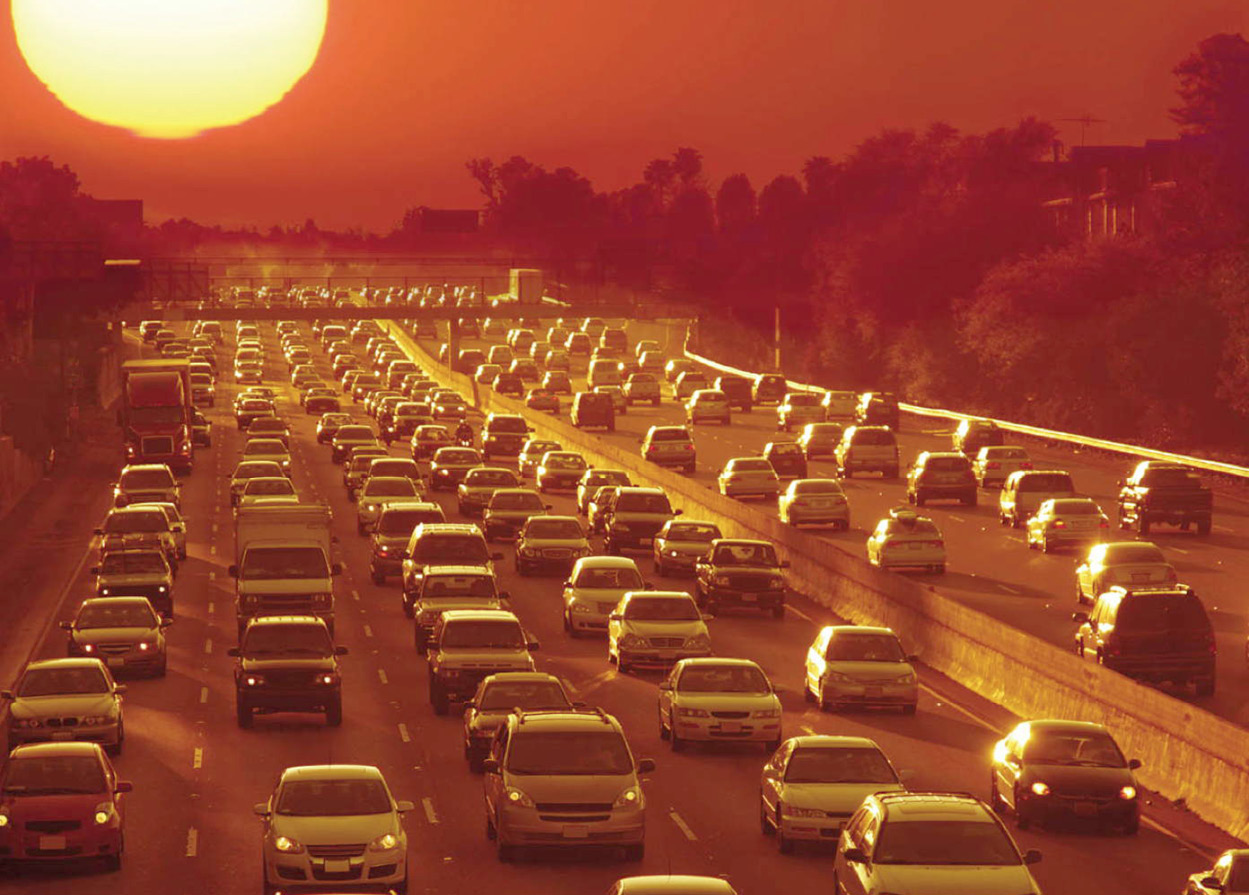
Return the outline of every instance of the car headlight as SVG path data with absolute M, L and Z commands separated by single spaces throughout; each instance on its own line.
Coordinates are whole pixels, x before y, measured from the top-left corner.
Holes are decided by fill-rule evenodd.
M 109 588 L 105 587 L 107 588 L 101 588 L 99 593 L 103 596 L 108 596 L 109 594 Z
M 254 674 L 252 675 L 248 675 L 243 678 L 245 684 L 250 687 L 261 686 L 265 683 L 264 675 Z
M 10 820 L 7 810 L 0 810 L 0 829 L 6 828 L 9 824 Z
M 676 558 L 681 555 L 679 551 L 674 549 L 670 549 L 663 552 L 669 557 Z
M 613 803 L 613 807 L 621 808 L 638 806 L 642 804 L 642 793 L 639 786 L 634 785 L 626 788 L 619 795 Z
M 679 717 L 686 717 L 703 718 L 710 717 L 710 711 L 698 708 L 691 708 L 677 707 L 676 712 Z
M 768 585 L 769 589 L 783 589 L 785 585 L 782 578 L 777 577 L 770 579 Z
M 15 719 L 11 721 L 11 726 L 23 729 L 32 729 L 40 726 L 40 721 L 36 718 L 26 718 L 24 719 Z
M 538 551 L 534 548 L 529 547 L 525 546 L 520 548 L 520 553 L 525 556 L 531 556 L 535 555 Z
M 156 643 L 153 641 L 142 641 L 137 644 L 139 651 L 150 651 L 156 649 Z
M 323 673 L 315 676 L 314 681 L 317 685 L 331 686 L 339 682 L 339 675 L 336 673 Z
M 752 713 L 752 718 L 777 718 L 781 716 L 781 713 L 779 709 L 769 709 L 765 710 L 757 710 Z
M 506 797 L 510 805 L 533 808 L 535 803 L 526 793 L 519 789 L 514 787 L 506 787 Z
M 397 847 L 399 843 L 398 837 L 392 833 L 387 833 L 373 839 L 368 845 L 368 850 L 372 852 L 388 851 Z
M 1037 781 L 1032 784 L 1030 788 L 1032 793 L 1038 796 L 1046 796 L 1050 794 L 1050 789 L 1047 784 L 1041 781 Z
M 591 607 L 581 602 L 574 602 L 570 610 L 574 613 L 588 614 L 592 611 Z
M 1135 799 L 1137 795 L 1137 791 L 1135 787 L 1128 785 L 1121 788 L 1119 792 L 1119 798 L 1126 800 L 1130 800 Z
M 104 802 L 97 805 L 94 814 L 94 822 L 98 825 L 103 825 L 109 822 L 112 818 L 114 814 L 114 806 L 112 802 Z
M 689 638 L 686 643 L 687 648 L 696 649 L 709 649 L 711 645 L 709 634 L 701 633 Z
M 895 681 L 896 684 L 914 684 L 917 678 L 915 674 L 912 672 L 899 676 Z
M 627 649 L 639 646 L 643 643 L 642 638 L 635 634 L 627 633 L 619 638 L 618 643 L 618 647 Z
M 84 653 L 93 653 L 95 650 L 95 645 L 89 643 L 87 644 L 81 644 L 80 646 Z
M 157 591 L 160 593 L 165 593 L 166 591 L 166 586 L 162 585 L 161 585 L 157 587 Z
M 82 716 L 79 721 L 80 725 L 87 727 L 101 726 L 110 722 L 109 716 Z
M 790 805 L 783 805 L 783 815 L 796 818 L 820 818 L 828 816 L 826 811 L 820 809 L 807 808 Z
M 283 836 L 276 836 L 273 841 L 274 847 L 278 852 L 289 854 L 303 853 L 305 847 L 289 837 Z
M 364 509 L 369 512 L 377 511 L 377 504 L 371 503 L 365 505 Z

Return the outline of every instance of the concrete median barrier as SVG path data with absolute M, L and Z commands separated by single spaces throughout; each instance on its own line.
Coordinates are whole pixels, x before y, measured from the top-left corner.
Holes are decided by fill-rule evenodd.
M 626 469 L 636 481 L 663 488 L 684 515 L 717 523 L 726 535 L 766 539 L 778 545 L 790 563 L 791 588 L 857 624 L 887 625 L 897 631 L 909 649 L 919 654 L 923 663 L 1023 718 L 1069 718 L 1103 723 L 1114 732 L 1128 756 L 1142 760 L 1141 783 L 1167 799 L 1184 801 L 1199 816 L 1241 839 L 1249 837 L 1249 731 L 1162 692 L 1086 662 L 1075 655 L 967 607 L 910 578 L 880 570 L 823 539 L 792 528 L 753 507 L 714 492 L 681 475 L 645 462 L 636 451 L 628 451 L 549 415 L 529 412 L 521 401 L 498 396 L 434 360 L 397 325 L 390 329 L 407 355 L 433 377 L 474 398 L 481 412 L 525 413 L 538 436 L 559 442 L 567 449 L 581 452 L 591 465 Z

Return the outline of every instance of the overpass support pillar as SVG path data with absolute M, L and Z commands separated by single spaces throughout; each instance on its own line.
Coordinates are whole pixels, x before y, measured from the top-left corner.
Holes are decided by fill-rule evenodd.
M 453 370 L 457 363 L 460 350 L 461 337 L 459 319 L 454 317 L 449 319 L 448 324 L 448 364 Z

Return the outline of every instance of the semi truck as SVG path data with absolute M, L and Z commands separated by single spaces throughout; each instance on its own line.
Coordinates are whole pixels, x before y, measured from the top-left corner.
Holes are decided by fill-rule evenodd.
M 323 618 L 333 633 L 335 613 L 333 577 L 342 573 L 341 564 L 332 561 L 331 511 L 327 505 L 314 504 L 268 503 L 263 498 L 255 504 L 239 507 L 235 517 L 235 559 L 228 572 L 236 581 L 236 619 L 240 640 L 249 621 L 254 617 L 281 615 L 313 615 Z
M 125 361 L 122 367 L 123 386 L 119 422 L 123 430 L 126 463 L 166 463 L 177 472 L 190 473 L 193 463 L 193 443 L 191 423 L 194 412 L 188 359 L 145 359 Z

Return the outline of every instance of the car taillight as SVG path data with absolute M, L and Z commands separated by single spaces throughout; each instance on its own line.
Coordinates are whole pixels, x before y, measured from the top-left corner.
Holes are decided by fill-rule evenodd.
M 1033 464 L 1029 461 L 1025 461 L 1020 464 L 1020 469 L 1033 469 Z
M 1169 583 L 1173 583 L 1177 582 L 1178 578 L 1177 574 L 1173 568 L 1167 571 L 1166 579 Z
M 986 469 L 999 469 L 1001 465 L 998 461 L 991 461 L 986 464 Z
M 693 451 L 696 447 L 691 443 L 684 445 L 684 448 L 689 451 Z
M 1063 520 L 1059 519 L 1053 521 L 1051 527 L 1057 529 L 1063 528 L 1067 527 L 1067 523 Z
M 1109 523 L 1107 519 L 1104 518 L 1099 521 L 1099 528 L 1105 529 L 1109 528 Z
M 943 540 L 939 539 L 928 542 L 930 546 L 937 548 L 943 548 L 944 544 Z

